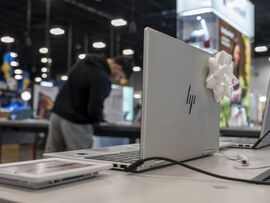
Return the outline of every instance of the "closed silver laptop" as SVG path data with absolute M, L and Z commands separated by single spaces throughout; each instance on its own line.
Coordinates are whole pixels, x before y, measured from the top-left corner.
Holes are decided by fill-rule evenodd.
M 0 183 L 18 186 L 35 189 L 39 189 L 49 187 L 81 180 L 86 179 L 92 177 L 96 175 L 100 172 L 111 168 L 112 166 L 111 164 L 91 162 L 81 161 L 67 159 L 51 158 L 46 159 L 34 160 L 1 164 L 0 165 Z
M 159 32 L 150 28 L 146 28 L 144 35 L 144 56 L 143 79 L 143 99 L 141 137 L 141 144 L 118 146 L 95 149 L 88 149 L 65 152 L 45 154 L 45 156 L 52 157 L 57 157 L 87 160 L 98 160 L 113 163 L 114 168 L 123 169 L 136 160 L 153 156 L 161 156 L 181 161 L 197 157 L 215 152 L 218 148 L 219 140 L 219 104 L 215 102 L 212 91 L 206 88 L 206 83 L 205 81 L 208 71 L 207 65 L 210 54 L 179 40 Z M 144 166 L 143 170 L 164 163 L 156 162 Z

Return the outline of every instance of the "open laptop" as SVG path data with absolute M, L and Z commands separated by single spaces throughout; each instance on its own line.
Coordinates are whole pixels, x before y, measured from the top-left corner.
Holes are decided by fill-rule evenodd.
M 161 156 L 181 161 L 190 159 L 213 153 L 218 149 L 219 137 L 219 104 L 215 102 L 212 91 L 206 88 L 206 83 L 205 81 L 208 71 L 207 65 L 210 54 L 181 41 L 154 30 L 150 28 L 146 28 L 144 34 L 144 58 L 143 81 L 142 123 L 141 130 L 141 143 L 139 144 L 117 146 L 94 149 L 88 149 L 56 153 L 44 154 L 47 157 L 57 157 L 70 158 L 84 160 L 104 160 L 109 163 L 113 163 L 113 168 L 118 169 L 124 169 L 136 160 L 154 156 Z M 138 170 L 148 169 L 165 163 L 159 161 L 146 164 Z
M 230 146 L 231 147 L 255 149 L 258 149 L 269 146 L 270 144 L 270 131 L 269 133 L 270 127 L 270 101 L 270 81 L 268 85 L 267 96 L 267 100 L 265 106 L 264 112 L 264 116 L 260 133 L 260 137 L 258 138 L 253 138 L 248 136 L 246 137 L 220 137 L 220 143 L 224 144 L 225 143 L 229 144 Z
M 49 158 L 45 159 L 27 161 L 17 162 L 4 164 L 0 164 L 0 183 L 30 188 L 34 189 L 38 189 L 53 186 L 85 179 L 92 177 L 96 175 L 101 171 L 109 169 L 113 166 L 107 163 L 102 163 L 81 161 L 75 160 L 55 158 Z

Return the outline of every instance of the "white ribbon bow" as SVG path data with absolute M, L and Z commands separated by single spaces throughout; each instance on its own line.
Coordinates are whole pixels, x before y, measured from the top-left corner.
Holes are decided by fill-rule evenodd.
M 209 67 L 209 73 L 206 79 L 207 84 L 207 88 L 212 89 L 213 89 L 215 100 L 218 102 L 220 102 L 224 95 L 230 98 L 232 95 L 233 86 L 234 86 L 239 83 L 239 80 L 234 76 L 233 72 L 234 64 L 232 61 L 232 56 L 224 51 L 221 51 L 217 53 L 215 57 L 209 57 L 208 63 Z

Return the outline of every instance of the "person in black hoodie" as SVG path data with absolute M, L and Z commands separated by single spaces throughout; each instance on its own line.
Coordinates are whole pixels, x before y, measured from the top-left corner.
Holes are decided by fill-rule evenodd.
M 111 88 L 111 80 L 119 82 L 123 80 L 127 80 L 132 74 L 132 67 L 130 59 L 123 56 L 117 56 L 110 59 L 100 55 L 88 55 L 85 59 L 74 64 L 68 76 L 68 80 L 60 91 L 57 97 L 52 110 L 52 114 L 50 118 L 49 132 L 45 148 L 45 153 L 69 150 L 73 150 L 92 147 L 93 124 L 100 122 L 103 118 L 103 104 L 106 97 L 110 94 Z

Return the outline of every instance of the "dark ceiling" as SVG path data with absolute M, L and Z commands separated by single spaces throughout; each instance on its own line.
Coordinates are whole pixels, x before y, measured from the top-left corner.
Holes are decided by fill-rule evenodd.
M 118 54 L 125 48 L 132 48 L 135 52 L 135 64 L 142 65 L 142 55 L 143 27 L 149 26 L 157 29 L 170 35 L 175 36 L 176 30 L 176 0 L 147 0 L 141 1 L 137 0 L 51 0 L 50 21 L 50 27 L 59 26 L 65 29 L 65 35 L 59 36 L 49 36 L 49 40 L 51 48 L 50 56 L 53 61 L 51 71 L 53 77 L 59 74 L 63 74 L 67 72 L 69 63 L 71 64 L 75 62 L 79 53 L 90 52 L 96 52 L 103 53 L 107 55 Z M 40 61 L 42 54 L 38 53 L 39 48 L 46 46 L 46 32 L 48 32 L 46 25 L 46 0 L 0 0 L 0 35 L 10 35 L 15 37 L 16 41 L 11 47 L 1 44 L 0 47 L 0 55 L 8 49 L 16 52 L 20 55 L 18 59 L 22 68 L 28 69 L 36 75 L 40 74 L 40 70 L 43 65 Z M 269 44 L 270 34 L 270 14 L 268 10 L 270 6 L 269 0 L 252 0 L 256 9 L 255 44 Z M 120 17 L 126 19 L 130 25 L 121 28 L 115 28 L 113 30 L 109 20 Z M 95 49 L 90 45 L 95 41 L 104 41 L 107 45 L 106 49 L 99 50 Z M 68 61 L 68 44 L 69 34 L 68 30 L 72 30 L 72 46 L 71 61 Z M 31 2 L 31 18 L 29 31 L 27 34 L 27 2 Z M 135 22 L 137 30 L 130 30 L 131 21 Z M 116 43 L 118 35 L 120 43 Z M 31 42 L 29 45 L 29 38 Z
M 140 66 L 142 62 L 142 46 L 143 28 L 148 25 L 171 35 L 175 36 L 175 11 L 176 1 L 152 0 L 137 1 L 130 0 L 51 0 L 50 23 L 50 27 L 56 26 L 60 26 L 66 30 L 65 35 L 59 36 L 50 36 L 51 53 L 51 57 L 53 61 L 51 71 L 52 75 L 62 74 L 67 72 L 68 62 L 68 30 L 72 28 L 72 53 L 71 64 L 76 61 L 78 54 L 86 51 L 103 53 L 107 55 L 114 54 L 118 54 L 125 48 L 132 48 L 135 52 L 135 62 Z M 29 69 L 36 74 L 40 74 L 40 70 L 43 65 L 40 61 L 42 54 L 38 53 L 39 48 L 46 45 L 46 6 L 46 0 L 31 0 L 31 6 L 32 10 L 31 17 L 31 25 L 29 34 L 32 44 L 31 46 L 27 46 L 26 34 L 27 26 L 26 20 L 27 10 L 27 0 L 0 0 L 0 35 L 2 36 L 7 34 L 15 37 L 16 41 L 11 48 L 12 51 L 16 51 L 19 55 L 19 60 L 22 68 Z M 134 19 L 137 28 L 137 32 L 131 32 L 128 26 L 115 28 L 111 37 L 111 19 L 122 17 L 130 22 Z M 106 49 L 99 50 L 95 49 L 90 45 L 95 41 L 104 41 L 107 45 Z M 1 51 L 4 52 L 8 47 L 2 44 Z M 116 45 L 116 37 L 119 36 L 120 46 Z M 113 37 L 114 44 L 109 43 Z M 113 47 L 113 53 L 111 53 L 111 47 Z

